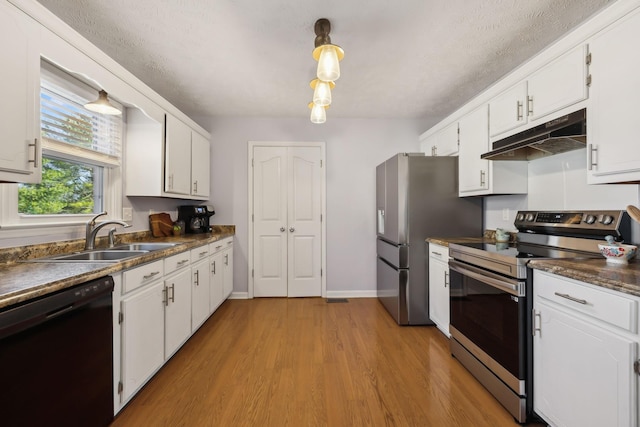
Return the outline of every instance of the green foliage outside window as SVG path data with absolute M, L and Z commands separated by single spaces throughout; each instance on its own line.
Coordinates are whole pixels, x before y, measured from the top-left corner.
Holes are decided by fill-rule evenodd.
M 19 188 L 18 207 L 19 213 L 36 215 L 49 214 L 89 214 L 94 212 L 94 168 L 76 163 L 58 159 L 43 157 L 42 170 L 42 182 L 38 184 L 21 184 Z

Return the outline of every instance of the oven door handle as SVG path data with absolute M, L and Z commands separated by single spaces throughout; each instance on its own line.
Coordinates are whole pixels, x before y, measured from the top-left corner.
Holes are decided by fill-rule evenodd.
M 518 281 L 517 280 L 511 281 L 488 271 L 467 265 L 454 260 L 450 260 L 449 265 L 450 269 L 464 275 L 477 280 L 493 287 L 504 291 L 516 296 L 524 296 L 524 282 Z

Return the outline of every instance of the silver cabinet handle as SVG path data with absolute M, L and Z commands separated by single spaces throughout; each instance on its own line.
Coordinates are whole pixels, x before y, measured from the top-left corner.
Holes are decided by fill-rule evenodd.
M 517 121 L 521 121 L 523 118 L 523 104 L 521 101 L 517 100 Z
M 532 309 L 532 319 L 531 317 L 532 325 L 532 336 L 536 337 L 536 331 L 540 332 L 541 334 L 541 314 L 540 312 L 536 313 L 535 309 Z M 536 317 L 537 319 L 538 317 L 539 321 L 537 324 L 539 326 L 536 326 Z
M 182 265 L 190 261 L 187 259 L 183 259 L 185 260 L 182 260 L 178 262 L 177 263 L 178 266 Z
M 38 168 L 39 167 L 38 158 L 38 138 L 34 138 L 34 143 L 32 144 L 28 144 L 29 147 L 34 147 L 34 159 L 27 162 L 32 163 L 34 164 L 34 168 Z
M 295 228 L 294 227 L 290 227 L 289 230 L 290 232 L 294 232 L 295 230 Z
M 162 291 L 163 295 L 163 301 L 162 301 L 165 306 L 168 306 L 168 287 L 165 286 Z
M 444 287 L 446 288 L 449 284 L 449 273 L 450 272 L 446 271 L 444 273 Z
M 434 251 L 431 252 L 431 253 L 438 256 L 442 256 L 442 254 L 438 252 Z
M 485 176 L 486 176 L 485 172 L 486 171 L 482 170 L 480 172 L 480 186 L 483 187 L 485 186 L 486 182 Z
M 197 286 L 199 286 L 199 270 L 197 270 L 194 272 L 195 280 L 194 284 Z
M 208 251 L 203 251 L 199 253 L 200 258 L 201 257 L 208 254 Z
M 211 272 L 214 274 L 216 274 L 216 263 L 214 260 L 212 263 L 212 268 Z
M 527 97 L 527 115 L 529 116 L 533 116 L 533 95 L 532 97 L 531 95 Z
M 161 273 L 158 271 L 155 272 L 153 272 L 147 275 L 145 275 L 144 274 L 143 279 L 149 279 Z
M 573 297 L 568 294 L 558 293 L 560 292 L 554 292 L 555 295 L 583 305 L 587 305 L 589 303 L 586 300 Z
M 172 283 L 171 287 L 170 285 L 171 293 L 171 298 L 170 296 L 171 302 L 175 302 L 175 284 Z
M 196 193 L 197 193 L 197 187 L 198 181 L 196 181 L 198 180 L 194 181 L 194 188 L 193 192 Z
M 587 150 L 588 158 L 588 170 L 592 170 L 597 167 L 597 147 L 592 144 L 588 144 L 588 152 Z
M 281 232 L 285 232 L 286 231 L 285 227 L 281 227 L 280 230 Z
M 227 254 L 225 254 L 225 265 L 229 265 L 229 255 Z

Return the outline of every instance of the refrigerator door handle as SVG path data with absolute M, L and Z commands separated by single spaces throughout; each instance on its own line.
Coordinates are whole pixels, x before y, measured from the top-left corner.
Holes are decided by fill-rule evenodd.
M 377 230 L 378 234 L 384 234 L 385 214 L 385 213 L 384 209 L 378 209 L 377 224 Z

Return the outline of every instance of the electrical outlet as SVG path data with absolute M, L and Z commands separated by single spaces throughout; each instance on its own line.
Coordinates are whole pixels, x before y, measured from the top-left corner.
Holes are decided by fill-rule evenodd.
M 132 221 L 133 217 L 133 212 L 132 208 L 123 208 L 122 217 L 123 221 Z
M 502 219 L 506 221 L 507 220 L 509 220 L 509 214 L 510 216 L 509 208 L 503 208 L 502 213 Z

